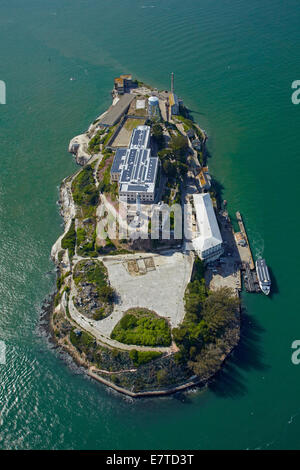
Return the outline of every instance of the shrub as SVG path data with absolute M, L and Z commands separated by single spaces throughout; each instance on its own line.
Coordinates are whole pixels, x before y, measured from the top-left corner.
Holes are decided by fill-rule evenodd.
M 160 369 L 157 373 L 157 380 L 159 385 L 164 385 L 168 383 L 168 374 L 167 370 L 163 369 Z
M 95 344 L 95 340 L 91 335 L 84 331 L 81 331 L 81 333 L 79 336 L 75 334 L 74 327 L 70 332 L 70 340 L 73 345 L 80 349 L 82 349 L 86 352 L 89 348 Z
M 85 205 L 90 205 L 94 206 L 97 205 L 99 198 L 99 194 L 95 184 L 93 173 L 93 169 L 91 165 L 86 165 L 79 173 L 74 179 L 72 185 L 72 193 L 74 201 L 78 206 Z
M 169 326 L 166 320 L 157 316 L 154 312 L 146 309 L 130 309 L 115 327 L 111 334 L 111 338 L 126 344 L 132 344 L 148 346 L 169 346 L 171 343 L 171 334 Z
M 86 232 L 84 228 L 78 228 L 77 231 L 77 246 L 78 246 L 82 245 L 85 240 L 86 236 Z
M 106 130 L 99 130 L 95 135 L 90 141 L 88 147 L 88 151 L 90 154 L 94 154 L 99 152 L 100 150 L 100 145 L 101 135 L 103 135 L 105 131 Z
M 134 349 L 129 352 L 129 356 L 130 358 L 133 362 L 135 366 L 139 366 L 147 363 L 155 359 L 156 359 L 162 355 L 160 352 L 152 351 L 138 351 Z
M 74 269 L 74 274 L 73 276 L 75 284 L 77 285 L 82 282 L 87 282 L 94 285 L 97 289 L 100 298 L 102 302 L 107 303 L 112 303 L 114 298 L 114 290 L 108 283 L 108 279 L 107 270 L 102 262 L 98 261 L 88 261 L 82 260 L 77 263 Z

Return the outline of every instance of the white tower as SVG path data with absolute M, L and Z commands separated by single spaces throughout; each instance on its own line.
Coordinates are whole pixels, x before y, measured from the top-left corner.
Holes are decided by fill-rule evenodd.
M 159 99 L 155 96 L 151 96 L 148 100 L 148 114 L 150 118 L 157 118 L 160 116 L 159 103 Z

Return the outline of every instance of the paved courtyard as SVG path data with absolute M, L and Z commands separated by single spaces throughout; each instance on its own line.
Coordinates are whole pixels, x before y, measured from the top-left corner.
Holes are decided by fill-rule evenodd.
M 184 308 L 183 297 L 186 286 L 190 279 L 193 261 L 191 257 L 180 252 L 168 252 L 168 254 L 161 255 L 148 253 L 130 255 L 105 257 L 103 261 L 108 270 L 109 277 L 112 287 L 114 287 L 119 297 L 118 303 L 115 306 L 113 313 L 107 318 L 98 322 L 98 326 L 103 334 L 109 336 L 114 327 L 127 309 L 135 307 L 141 307 L 153 310 L 159 315 L 169 319 L 172 327 L 176 326 L 183 320 L 184 314 Z M 140 274 L 131 272 L 128 268 L 135 260 L 140 269 Z

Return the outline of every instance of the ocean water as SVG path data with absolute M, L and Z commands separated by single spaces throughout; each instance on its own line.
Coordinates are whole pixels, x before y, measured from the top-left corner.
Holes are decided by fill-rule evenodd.
M 2 0 L 0 7 L 0 78 L 7 84 L 7 104 L 0 107 L 0 339 L 7 343 L 6 365 L 0 365 L 0 449 L 256 449 L 300 448 L 300 405 L 299 401 L 300 367 L 291 363 L 291 343 L 300 337 L 300 320 L 298 294 L 299 268 L 297 241 L 299 236 L 298 197 L 300 108 L 291 103 L 291 82 L 299 78 L 300 6 L 298 0 L 185 0 L 114 0 Z M 273 295 L 269 298 L 257 295 L 242 295 L 245 306 L 241 344 L 214 382 L 206 389 L 188 394 L 184 403 L 172 397 L 131 401 L 88 379 L 84 373 L 50 346 L 41 331 L 39 319 L 43 300 L 55 287 L 54 267 L 49 257 L 51 246 L 62 231 L 62 223 L 56 203 L 60 181 L 77 168 L 67 150 L 69 139 L 82 131 L 109 105 L 113 78 L 120 73 L 132 72 L 139 79 L 163 89 L 168 88 L 172 70 L 175 74 L 175 91 L 194 112 L 194 117 L 209 133 L 210 169 L 220 184 L 232 215 L 239 209 L 243 215 L 255 256 L 265 256 L 273 274 Z

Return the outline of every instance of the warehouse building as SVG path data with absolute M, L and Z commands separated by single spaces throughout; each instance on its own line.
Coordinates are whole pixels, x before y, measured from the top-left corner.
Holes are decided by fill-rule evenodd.
M 216 260 L 223 254 L 223 244 L 221 235 L 216 217 L 211 198 L 209 193 L 204 193 L 200 194 L 194 194 L 193 199 L 196 216 L 197 228 L 197 236 L 193 240 L 193 247 L 199 257 L 206 262 L 211 262 Z
M 135 99 L 134 95 L 126 93 L 127 94 L 122 95 L 119 99 L 115 104 L 111 106 L 98 123 L 99 126 L 108 127 L 114 126 L 121 118 L 127 111 L 131 103 Z
M 120 198 L 124 198 L 129 202 L 136 202 L 138 198 L 142 202 L 154 202 L 155 196 L 155 186 L 158 170 L 158 157 L 151 157 L 150 140 L 150 126 L 139 126 L 132 131 L 129 149 L 121 148 L 117 150 L 111 169 L 111 181 L 118 181 L 119 185 L 119 194 Z

